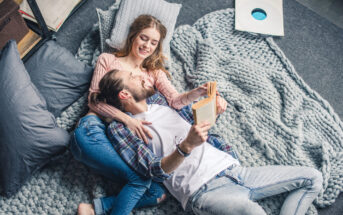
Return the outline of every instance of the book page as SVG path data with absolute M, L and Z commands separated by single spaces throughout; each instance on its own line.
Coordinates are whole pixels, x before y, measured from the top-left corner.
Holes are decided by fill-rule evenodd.
M 215 123 L 216 119 L 216 99 L 214 96 L 211 101 L 205 104 L 201 107 L 197 109 L 196 108 L 195 118 L 196 124 L 202 123 L 202 122 L 206 121 L 210 123 L 212 127 Z
M 46 23 L 49 28 L 55 31 L 57 31 L 66 19 L 73 9 L 81 0 L 36 0 L 38 6 Z M 28 0 L 24 0 L 20 5 L 20 12 L 26 15 L 25 18 L 29 17 L 34 18 L 34 16 L 30 7 L 27 1 Z

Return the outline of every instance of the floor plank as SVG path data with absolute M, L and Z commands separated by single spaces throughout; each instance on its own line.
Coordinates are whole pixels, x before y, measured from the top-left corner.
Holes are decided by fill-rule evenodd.
M 18 50 L 20 54 L 21 59 L 22 58 L 38 43 L 41 39 L 42 38 L 31 30 L 29 28 L 29 31 L 24 37 L 18 44 Z

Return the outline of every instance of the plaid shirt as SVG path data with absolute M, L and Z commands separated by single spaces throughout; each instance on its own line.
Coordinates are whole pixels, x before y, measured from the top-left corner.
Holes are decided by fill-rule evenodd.
M 161 167 L 161 163 L 162 157 L 157 157 L 152 151 L 147 144 L 146 144 L 139 138 L 130 131 L 123 123 L 114 121 L 108 126 L 108 135 L 114 147 L 124 161 L 132 168 L 137 172 L 146 178 L 152 178 L 156 181 L 161 182 L 170 177 L 171 175 L 164 172 Z M 226 152 L 230 152 L 230 146 L 223 141 L 218 135 L 213 134 L 209 134 L 208 137 L 207 142 L 217 148 L 221 150 Z M 191 105 L 188 105 L 181 109 L 182 110 L 177 110 L 181 117 L 191 124 L 194 124 L 193 113 L 192 115 Z M 157 93 L 146 100 L 148 104 L 157 104 L 161 105 L 168 106 L 168 104 L 164 97 L 159 93 Z

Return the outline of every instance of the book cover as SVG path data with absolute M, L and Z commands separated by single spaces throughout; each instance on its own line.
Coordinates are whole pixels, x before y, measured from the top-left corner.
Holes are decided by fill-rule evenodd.
M 208 82 L 207 85 L 207 97 L 203 99 L 192 105 L 192 109 L 195 122 L 196 125 L 205 121 L 209 122 L 212 127 L 215 123 L 217 114 L 216 111 L 217 107 L 216 106 L 216 82 Z
M 68 1 L 62 0 L 35 0 L 49 29 L 55 31 L 56 33 L 61 26 L 75 7 L 75 6 L 79 4 L 82 0 L 66 0 Z M 24 0 L 20 5 L 20 7 L 19 12 L 22 14 L 23 18 L 30 20 L 37 23 L 37 22 L 29 5 L 27 1 L 28 0 Z

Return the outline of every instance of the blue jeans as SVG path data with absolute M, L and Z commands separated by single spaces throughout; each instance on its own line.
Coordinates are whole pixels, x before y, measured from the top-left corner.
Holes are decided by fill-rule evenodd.
M 97 215 L 101 214 L 122 215 L 129 214 L 134 207 L 143 207 L 157 204 L 157 198 L 160 198 L 165 192 L 164 188 L 159 184 L 150 180 L 152 179 L 143 179 L 138 175 L 122 160 L 120 156 L 115 150 L 111 143 L 106 136 L 106 127 L 102 121 L 95 115 L 87 115 L 81 119 L 78 126 L 75 130 L 71 139 L 71 144 L 70 149 L 75 159 L 83 163 L 97 172 L 107 177 L 116 182 L 122 183 L 126 183 L 118 195 L 96 199 L 94 201 L 94 208 Z
M 252 167 L 248 168 L 237 166 L 224 171 L 224 176 L 218 176 L 213 179 L 204 185 L 194 194 L 190 198 L 188 202 L 188 207 L 192 209 L 195 214 L 202 215 L 234 215 L 238 214 L 255 215 L 266 214 L 264 210 L 254 201 L 278 194 L 290 191 L 281 209 L 280 215 L 301 215 L 305 214 L 311 204 L 322 188 L 322 184 L 323 180 L 320 172 L 312 168 L 306 167 L 276 166 Z

